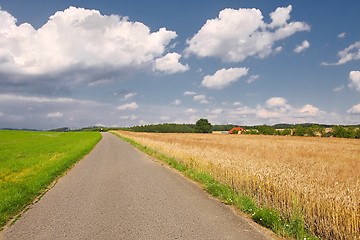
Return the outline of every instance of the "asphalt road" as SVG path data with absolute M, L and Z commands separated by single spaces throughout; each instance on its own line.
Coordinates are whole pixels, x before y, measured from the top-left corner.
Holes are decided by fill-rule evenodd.
M 188 180 L 173 170 L 152 159 L 110 133 L 104 133 L 103 138 L 89 155 L 81 161 L 36 203 L 29 210 L 24 213 L 16 223 L 1 233 L 3 239 L 137 239 L 244 239 L 272 239 L 241 217 L 234 213 L 231 208 L 210 197 L 196 184 Z

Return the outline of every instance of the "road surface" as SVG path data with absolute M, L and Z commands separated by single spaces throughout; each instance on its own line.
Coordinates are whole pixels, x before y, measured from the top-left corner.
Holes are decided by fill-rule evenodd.
M 89 155 L 82 160 L 36 203 L 29 210 L 24 213 L 16 223 L 2 232 L 0 238 L 7 239 L 135 239 L 231 239 L 254 240 L 271 238 L 232 211 L 231 208 L 208 196 L 199 186 L 172 170 L 135 149 L 127 143 L 110 133 L 103 133 L 103 138 Z

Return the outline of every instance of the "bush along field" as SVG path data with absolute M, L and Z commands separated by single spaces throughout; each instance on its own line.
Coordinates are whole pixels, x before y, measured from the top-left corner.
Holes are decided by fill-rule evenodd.
M 12 218 L 18 214 L 44 192 L 49 185 L 93 149 L 96 144 L 101 138 L 101 134 L 97 132 L 69 132 L 65 133 L 53 132 L 10 131 L 9 131 L 4 130 L 0 132 L 0 229 Z
M 225 203 L 233 205 L 245 212 L 255 221 L 271 229 L 281 236 L 299 239 L 360 239 L 360 181 L 359 177 L 360 167 L 360 142 L 355 139 L 321 138 L 315 137 L 290 137 L 255 135 L 180 134 L 138 133 L 126 131 L 115 132 L 143 151 L 166 162 L 186 175 L 202 184 L 205 190 Z

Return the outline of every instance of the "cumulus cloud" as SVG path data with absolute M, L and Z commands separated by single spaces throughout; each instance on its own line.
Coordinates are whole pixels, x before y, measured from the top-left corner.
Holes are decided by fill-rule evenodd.
M 286 122 L 292 123 L 301 122 L 315 122 L 324 121 L 321 119 L 326 119 L 326 112 L 322 111 L 318 108 L 310 104 L 307 104 L 301 107 L 295 107 L 289 104 L 285 98 L 279 97 L 272 97 L 265 101 L 263 105 L 259 104 L 255 107 L 251 107 L 243 105 L 241 105 L 236 109 L 231 112 L 228 118 L 233 119 L 240 118 L 244 120 L 247 119 L 252 119 L 259 122 L 260 124 L 265 122 L 275 124 L 273 123 Z
M 360 114 L 360 103 L 356 105 L 355 105 L 351 108 L 347 110 L 347 113 L 352 114 Z
M 310 43 L 306 40 L 304 40 L 299 46 L 298 44 L 294 50 L 295 53 L 299 53 L 303 52 L 308 48 L 310 47 Z
M 271 107 L 269 108 L 276 107 L 280 107 L 285 106 L 287 101 L 286 100 L 286 99 L 279 97 L 275 97 L 268 99 L 266 102 L 266 106 Z
M 341 65 L 354 60 L 359 60 L 360 58 L 360 41 L 358 41 L 341 51 L 337 54 L 339 58 L 338 62 L 333 63 L 323 62 L 322 61 L 321 65 L 326 66 L 337 65 Z
M 309 116 L 313 116 L 317 114 L 319 112 L 319 108 L 312 106 L 314 105 L 307 104 L 303 106 L 299 111 L 301 113 Z
M 28 23 L 17 25 L 15 18 L 5 11 L 0 9 L 0 20 L 1 24 L 0 35 L 0 72 L 2 76 L 0 84 L 22 83 L 27 85 L 29 78 L 38 79 L 45 75 L 47 79 L 54 80 L 58 76 L 62 76 L 62 81 L 69 85 L 85 82 L 89 84 L 99 81 L 116 80 L 119 73 L 132 68 L 150 68 L 158 59 L 158 65 L 161 71 L 171 72 L 170 68 L 178 71 L 186 69 L 177 65 L 169 66 L 169 62 L 177 59 L 178 55 L 174 54 L 163 55 L 171 40 L 177 37 L 176 32 L 161 28 L 157 31 L 151 32 L 149 27 L 140 22 L 131 22 L 128 18 L 115 15 L 102 15 L 99 11 L 73 7 L 69 7 L 63 11 L 59 11 L 52 15 L 45 24 L 36 30 Z
M 255 56 L 264 58 L 274 52 L 273 44 L 278 41 L 286 38 L 300 31 L 310 31 L 310 26 L 303 22 L 289 22 L 292 6 L 286 7 L 277 8 L 274 12 L 270 13 L 271 23 L 264 23 L 262 12 L 258 9 L 249 9 L 245 8 L 235 9 L 225 9 L 220 12 L 217 18 L 208 20 L 196 34 L 191 39 L 187 40 L 188 46 L 184 52 L 188 55 L 193 54 L 202 57 L 219 57 L 225 62 L 239 62 L 251 56 Z
M 172 74 L 180 72 L 184 72 L 188 70 L 189 70 L 189 68 L 188 64 L 184 65 L 179 62 L 179 60 L 181 57 L 181 55 L 177 53 L 173 52 L 174 53 L 169 53 L 166 55 L 162 57 L 155 60 L 155 70 L 162 71 L 160 72 L 168 73 Z
M 126 110 L 135 110 L 139 108 L 138 104 L 136 102 L 132 102 L 130 103 L 124 104 L 117 107 L 117 110 L 123 111 Z
M 281 113 L 277 111 L 272 111 L 265 108 L 259 108 L 256 110 L 256 114 L 257 118 L 266 119 L 280 119 L 282 117 L 282 113 Z
M 282 27 L 286 25 L 288 20 L 290 19 L 290 12 L 292 11 L 292 7 L 291 5 L 286 8 L 280 7 L 278 8 L 273 12 L 269 14 L 272 21 L 268 26 L 269 28 L 273 28 Z
M 208 88 L 219 89 L 221 89 L 229 85 L 234 82 L 238 81 L 241 77 L 246 76 L 248 72 L 248 68 L 232 68 L 226 69 L 224 68 L 219 70 L 213 75 L 208 75 L 204 77 L 202 81 L 202 85 Z
M 350 82 L 348 86 L 351 88 L 353 88 L 357 90 L 358 91 L 360 91 L 360 71 L 351 71 L 349 74 L 349 76 Z
M 209 102 L 209 101 L 206 95 L 195 95 L 193 98 L 194 101 L 204 104 L 208 104 Z

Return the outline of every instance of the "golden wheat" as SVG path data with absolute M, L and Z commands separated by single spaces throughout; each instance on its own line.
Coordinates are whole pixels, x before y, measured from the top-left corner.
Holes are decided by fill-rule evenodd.
M 120 134 L 165 154 L 176 158 L 184 164 L 209 173 L 220 182 L 227 184 L 237 191 L 242 192 L 253 197 L 259 204 L 278 209 L 283 216 L 290 218 L 295 214 L 302 214 L 309 230 L 325 239 L 360 239 L 360 141 L 348 139 L 297 137 L 288 137 L 241 135 L 182 134 L 169 134 L 118 132 Z

